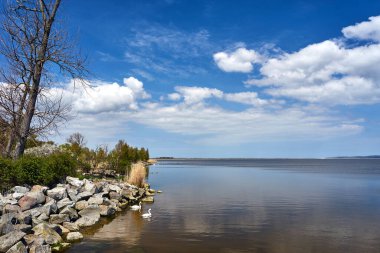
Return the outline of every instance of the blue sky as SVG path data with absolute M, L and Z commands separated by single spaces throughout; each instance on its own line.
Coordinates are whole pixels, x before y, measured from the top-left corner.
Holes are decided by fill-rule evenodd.
M 67 123 L 55 140 L 61 143 L 70 133 L 78 131 L 87 137 L 90 146 L 106 144 L 111 147 L 121 138 L 133 145 L 148 147 L 154 156 L 197 157 L 322 157 L 342 155 L 364 155 L 379 154 L 380 142 L 379 130 L 380 76 L 380 1 L 288 1 L 191 1 L 177 0 L 155 1 L 93 1 L 65 1 L 61 11 L 64 21 L 84 54 L 88 56 L 90 73 L 89 82 L 96 87 L 89 92 L 71 91 L 72 82 L 68 81 L 63 91 L 68 103 L 72 103 L 75 119 Z

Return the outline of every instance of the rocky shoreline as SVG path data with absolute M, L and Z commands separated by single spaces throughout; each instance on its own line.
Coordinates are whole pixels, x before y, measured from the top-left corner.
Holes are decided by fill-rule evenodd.
M 36 185 L 30 188 L 21 186 L 14 186 L 5 196 L 0 195 L 0 252 L 13 253 L 38 253 L 59 252 L 69 247 L 71 243 L 81 240 L 83 236 L 80 231 L 85 228 L 93 226 L 99 222 L 101 217 L 111 217 L 129 206 L 140 202 L 153 202 L 154 189 L 150 189 L 149 184 L 145 184 L 142 189 L 130 184 L 113 180 L 104 180 L 92 181 L 86 179 L 82 180 L 72 177 L 66 177 L 66 184 L 59 184 L 51 189 L 44 186 Z

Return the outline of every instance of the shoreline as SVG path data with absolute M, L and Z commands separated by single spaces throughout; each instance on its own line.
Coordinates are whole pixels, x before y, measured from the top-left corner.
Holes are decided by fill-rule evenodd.
M 136 204 L 140 201 L 153 204 L 155 191 L 146 182 L 141 188 L 122 181 L 103 179 L 90 180 L 86 179 L 82 180 L 72 177 L 66 177 L 65 184 L 58 184 L 53 188 L 37 185 L 30 188 L 21 186 L 15 186 L 4 196 L 0 194 L 0 252 L 29 252 L 34 253 L 41 252 L 60 252 L 70 247 L 70 245 L 83 239 L 82 231 L 94 227 L 101 222 L 103 217 L 113 219 L 119 213 L 126 209 L 131 205 Z

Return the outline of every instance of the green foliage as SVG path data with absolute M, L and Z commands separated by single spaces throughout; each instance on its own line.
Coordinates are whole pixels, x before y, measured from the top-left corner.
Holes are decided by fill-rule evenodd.
M 33 185 L 38 184 L 50 186 L 64 180 L 66 176 L 76 176 L 76 162 L 70 154 L 66 153 L 56 153 L 49 156 L 43 157 L 25 156 L 17 160 L 4 159 L 0 159 L 0 183 L 2 188 L 6 188 L 15 185 Z

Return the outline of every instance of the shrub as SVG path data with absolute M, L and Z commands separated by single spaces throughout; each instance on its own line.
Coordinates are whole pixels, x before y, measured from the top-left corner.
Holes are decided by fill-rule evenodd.
M 55 153 L 46 157 L 25 156 L 15 161 L 7 159 L 0 159 L 0 184 L 3 189 L 16 185 L 33 185 L 38 184 L 51 186 L 64 180 L 68 176 L 76 176 L 76 162 L 68 153 Z

